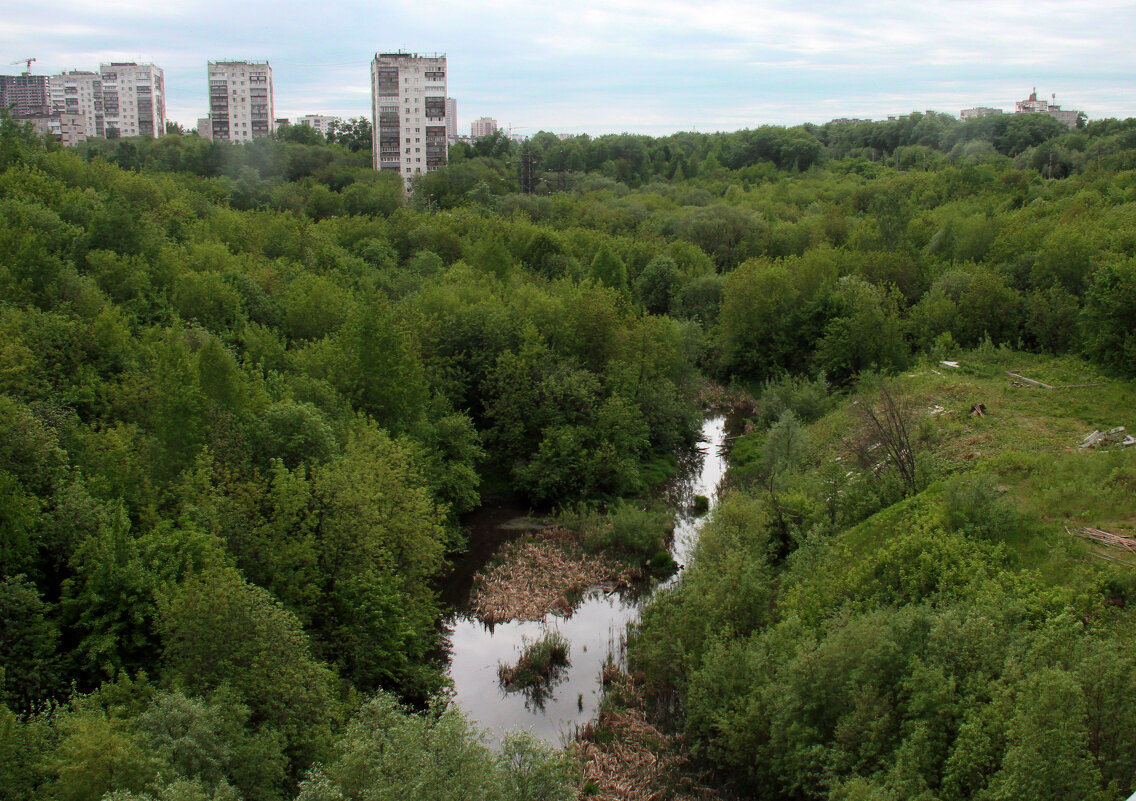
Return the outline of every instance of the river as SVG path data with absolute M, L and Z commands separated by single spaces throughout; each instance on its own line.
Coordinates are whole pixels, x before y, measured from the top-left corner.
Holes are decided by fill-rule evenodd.
M 567 742 L 596 712 L 602 693 L 600 675 L 605 661 L 620 658 L 626 625 L 636 619 L 648 595 L 643 592 L 626 594 L 595 589 L 587 591 L 569 618 L 547 615 L 543 621 L 506 623 L 488 626 L 470 615 L 466 607 L 469 593 L 445 619 L 450 660 L 447 672 L 455 689 L 455 701 L 477 727 L 486 731 L 489 742 L 496 744 L 509 730 L 526 729 L 556 744 Z M 661 487 L 659 495 L 675 509 L 675 533 L 671 551 L 678 564 L 684 565 L 694 547 L 703 518 L 693 514 L 693 499 L 699 495 L 709 498 L 711 507 L 717 502 L 718 486 L 726 470 L 727 414 L 717 413 L 706 416 L 696 448 L 680 457 L 678 473 Z M 517 692 L 506 692 L 498 685 L 498 664 L 515 662 L 524 640 L 536 640 L 547 630 L 556 630 L 570 642 L 570 666 L 561 672 L 547 697 L 531 698 Z M 471 537 L 471 553 L 478 567 L 509 534 L 494 526 Z

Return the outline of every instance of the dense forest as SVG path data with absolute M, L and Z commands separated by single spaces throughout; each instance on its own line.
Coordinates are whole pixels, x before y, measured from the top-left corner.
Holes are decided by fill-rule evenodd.
M 631 643 L 631 666 L 662 719 L 682 733 L 695 765 L 724 791 L 759 798 L 1111 798 L 1132 791 L 1136 773 L 1136 656 L 1131 652 L 1133 565 L 1099 558 L 1066 530 L 1090 527 L 1133 533 L 1136 448 L 1077 449 L 1084 433 L 1127 423 L 1136 372 L 1136 120 L 1094 122 L 1073 131 L 1043 115 L 1007 115 L 961 123 L 943 115 L 915 114 L 895 121 L 651 137 L 489 138 L 451 148 L 451 166 L 421 177 L 407 200 L 398 177 L 371 171 L 367 122 L 355 119 L 326 141 L 300 127 L 237 147 L 186 136 L 92 141 L 66 152 L 5 117 L 0 122 L 0 781 L 7 798 L 85 801 L 575 797 L 580 773 L 572 755 L 521 733 L 492 751 L 446 699 L 438 646 L 439 586 L 465 542 L 460 516 L 502 493 L 544 509 L 636 497 L 673 469 L 675 450 L 692 443 L 710 380 L 755 401 L 748 433 L 735 444 L 730 486 L 683 581 L 652 604 Z M 1094 384 L 1082 394 L 1013 394 L 1003 371 L 1025 366 L 1052 384 Z M 979 402 L 1015 415 L 968 415 Z

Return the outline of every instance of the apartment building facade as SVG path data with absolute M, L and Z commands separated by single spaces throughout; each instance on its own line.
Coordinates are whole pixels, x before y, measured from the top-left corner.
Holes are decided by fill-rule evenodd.
M 84 118 L 78 114 L 62 113 L 53 112 L 49 115 L 29 118 L 33 124 L 33 128 L 38 135 L 55 137 L 65 147 L 73 147 L 85 141 L 89 135 Z
M 165 100 L 164 71 L 152 63 L 139 64 L 134 62 L 113 62 L 100 64 L 100 79 L 102 94 L 105 134 L 109 136 L 144 136 L 157 138 L 165 134 Z
M 400 53 L 375 54 L 371 67 L 373 128 L 372 139 L 374 169 L 397 171 L 402 175 L 406 192 L 411 191 L 411 181 L 414 175 L 430 172 L 447 163 L 447 62 L 444 54 L 424 55 Z
M 209 95 L 209 137 L 214 141 L 243 142 L 269 135 L 273 129 L 274 111 L 272 69 L 267 61 L 209 61 L 207 67 Z
M 995 116 L 1000 115 L 1004 112 L 999 108 L 987 107 L 975 107 L 967 109 L 960 110 L 960 120 L 964 121 L 989 116 Z
M 7 109 L 16 118 L 29 118 L 50 113 L 49 86 L 48 76 L 26 74 L 0 76 L 0 107 Z
M 101 72 L 73 70 L 49 77 L 52 113 L 56 115 L 70 115 L 79 117 L 82 121 L 82 138 L 97 136 L 105 136 L 105 121 Z
M 295 124 L 307 126 L 312 128 L 322 135 L 326 136 L 336 122 L 340 120 L 338 116 L 318 115 L 303 115 L 296 119 Z
M 446 98 L 446 121 L 447 145 L 451 146 L 456 143 L 458 139 L 457 124 L 457 104 L 455 98 Z

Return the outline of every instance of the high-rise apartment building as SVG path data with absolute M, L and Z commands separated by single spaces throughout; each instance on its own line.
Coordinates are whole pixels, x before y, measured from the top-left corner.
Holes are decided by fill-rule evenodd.
M 209 61 L 208 65 L 209 113 L 212 140 L 241 142 L 268 135 L 272 132 L 274 115 L 272 69 L 267 61 Z
M 457 143 L 457 112 L 456 99 L 452 98 L 446 98 L 446 124 L 447 146 Z
M 165 131 L 164 73 L 162 69 L 152 64 L 140 64 L 132 62 L 114 62 L 100 65 L 100 72 L 105 130 L 108 136 L 114 134 L 125 137 L 134 136 L 161 137 Z
M 0 76 L 0 107 L 7 109 L 15 118 L 27 118 L 44 115 L 50 113 L 49 80 L 47 76 L 25 73 L 17 76 L 9 75 Z
M 446 97 L 447 93 L 446 56 L 438 54 L 431 56 L 403 53 L 376 54 L 372 63 L 373 165 L 375 169 L 399 171 L 403 177 L 405 190 L 410 191 L 412 176 L 432 171 L 447 163 Z
M 83 122 L 83 133 L 85 137 L 105 136 L 105 126 L 101 74 L 96 72 L 74 70 L 49 77 L 52 114 L 79 116 Z
M 498 130 L 498 122 L 494 118 L 483 117 L 476 120 L 471 123 L 471 138 L 475 140 L 492 134 Z

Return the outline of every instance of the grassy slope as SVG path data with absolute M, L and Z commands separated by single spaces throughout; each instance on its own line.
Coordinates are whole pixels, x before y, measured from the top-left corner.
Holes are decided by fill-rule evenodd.
M 1099 375 L 1081 361 L 989 349 L 961 354 L 958 369 L 925 363 L 896 378 L 893 390 L 913 405 L 923 490 L 848 527 L 829 533 L 800 534 L 805 540 L 779 568 L 760 565 L 772 519 L 760 502 L 761 487 L 744 488 L 757 474 L 763 431 L 739 438 L 732 456 L 742 501 L 724 502 L 706 530 L 692 565 L 679 588 L 656 601 L 631 645 L 631 661 L 651 693 L 673 687 L 686 694 L 686 729 L 694 753 L 753 787 L 781 781 L 803 753 L 840 761 L 842 745 L 816 732 L 793 735 L 784 751 L 762 743 L 783 731 L 763 718 L 785 692 L 796 692 L 790 728 L 813 706 L 838 708 L 843 715 L 855 698 L 826 698 L 811 677 L 814 654 L 837 654 L 853 669 L 880 644 L 839 652 L 844 626 L 880 637 L 904 620 L 903 608 L 942 624 L 935 610 L 958 609 L 962 618 L 989 619 L 994 639 L 970 644 L 1007 660 L 991 674 L 971 676 L 983 692 L 959 697 L 960 708 L 977 709 L 988 703 L 982 693 L 1000 693 L 1020 681 L 1014 660 L 1046 665 L 1037 629 L 1083 632 L 1079 624 L 1067 627 L 1062 610 L 1075 622 L 1096 618 L 1095 636 L 1121 644 L 1135 619 L 1136 565 L 1097 557 L 1118 555 L 1068 534 L 1086 525 L 1124 534 L 1136 534 L 1136 447 L 1082 450 L 1079 443 L 1091 430 L 1136 425 L 1136 384 Z M 783 485 L 782 502 L 815 511 L 823 506 L 824 476 L 861 475 L 848 480 L 872 483 L 871 471 L 856 469 L 851 445 L 864 428 L 853 404 L 845 402 L 808 428 L 809 450 L 803 475 Z M 986 474 L 1000 507 L 1011 501 L 1015 515 L 993 535 L 963 533 L 945 522 L 955 476 Z M 1094 383 L 1092 387 L 1050 390 L 1014 385 L 1008 369 L 1048 383 Z M 903 660 L 934 660 L 934 655 L 909 644 Z M 776 759 L 781 779 L 762 778 L 763 760 Z M 905 706 L 901 714 L 922 721 L 920 711 Z M 849 684 L 866 691 L 872 682 L 862 677 Z M 970 409 L 981 401 L 987 415 L 971 416 Z M 890 703 L 905 703 L 902 692 L 877 688 L 872 691 L 900 693 Z M 792 687 L 801 670 L 806 689 Z M 884 748 L 885 767 L 897 758 Z M 946 758 L 946 744 L 932 751 Z M 907 737 L 907 728 L 888 736 Z
M 1079 448 L 1083 438 L 1095 429 L 1106 430 L 1123 424 L 1136 432 L 1136 383 L 1106 377 L 1085 362 L 1069 357 L 1057 358 L 1007 351 L 971 352 L 960 357 L 958 369 L 927 363 L 899 377 L 899 389 L 916 411 L 918 448 L 923 466 L 935 481 L 922 493 L 934 496 L 942 490 L 938 479 L 965 472 L 991 472 L 1015 502 L 1021 514 L 1042 524 L 1034 530 L 1044 535 L 1008 542 L 1022 557 L 1024 567 L 1058 570 L 1083 561 L 1090 549 L 1073 542 L 1065 530 L 1091 526 L 1122 534 L 1136 535 L 1136 447 Z M 859 424 L 846 404 L 811 427 L 812 457 L 817 463 L 840 452 L 848 432 Z M 851 542 L 869 538 L 866 531 L 885 532 L 899 510 L 891 509 L 842 535 Z M 1009 370 L 1052 385 L 1095 384 L 1088 387 L 1048 389 L 1017 385 Z M 985 404 L 985 416 L 971 415 L 972 406 Z

